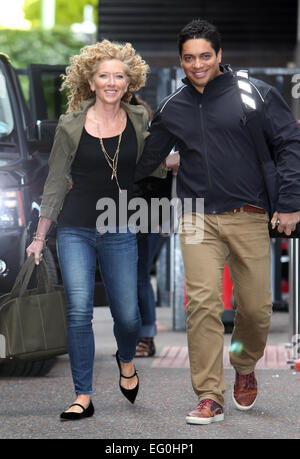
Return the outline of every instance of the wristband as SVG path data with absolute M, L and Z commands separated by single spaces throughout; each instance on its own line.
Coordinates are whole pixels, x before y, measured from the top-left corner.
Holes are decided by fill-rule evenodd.
M 47 240 L 43 238 L 37 237 L 39 236 L 34 236 L 33 239 L 33 241 L 38 241 L 43 242 L 45 248 Z

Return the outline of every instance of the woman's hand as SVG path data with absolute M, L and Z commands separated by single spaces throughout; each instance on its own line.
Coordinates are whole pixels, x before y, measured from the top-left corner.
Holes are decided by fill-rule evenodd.
M 38 265 L 43 256 L 42 251 L 45 247 L 46 239 L 45 239 L 48 232 L 52 223 L 52 221 L 46 217 L 40 217 L 37 229 L 36 234 L 33 238 L 33 242 L 27 247 L 26 252 L 26 253 L 28 257 L 32 254 L 34 254 L 35 262 Z
M 35 264 L 38 265 L 41 260 L 43 256 L 42 251 L 44 247 L 44 241 L 34 240 L 28 247 L 26 250 L 27 257 L 32 256 L 30 255 L 34 254 Z

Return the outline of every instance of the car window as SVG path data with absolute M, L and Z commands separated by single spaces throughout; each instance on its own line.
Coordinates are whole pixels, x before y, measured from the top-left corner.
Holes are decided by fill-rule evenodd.
M 62 83 L 62 79 L 61 75 L 65 72 L 65 66 L 58 66 L 38 64 L 28 64 L 29 88 L 29 103 L 31 116 L 34 121 L 43 120 L 58 120 L 61 114 L 65 113 L 67 105 L 67 98 L 65 92 L 61 92 L 60 89 Z
M 10 98 L 5 76 L 4 70 L 0 63 L 0 153 L 2 154 L 7 152 L 9 154 L 18 152 L 17 145 L 17 135 L 13 111 Z
M 13 131 L 14 127 L 14 122 L 13 115 L 10 102 L 6 85 L 5 78 L 0 68 L 0 137 L 9 137 Z
M 38 75 L 35 70 L 35 73 L 31 91 L 38 93 L 36 94 L 32 94 L 32 103 L 34 106 L 31 111 L 30 98 L 30 85 L 28 73 L 27 69 L 16 69 L 16 71 L 25 100 L 32 115 L 37 113 L 37 117 L 54 121 L 59 119 L 60 115 L 65 113 L 67 106 L 67 98 L 66 91 L 61 91 L 60 88 L 62 81 L 61 75 L 54 67 L 53 70 L 51 68 L 46 70 L 39 69 Z
M 67 100 L 65 92 L 61 92 L 60 88 L 62 81 L 61 76 L 56 74 L 53 72 L 45 72 L 41 74 L 41 79 L 44 92 L 47 109 L 47 120 L 58 120 L 59 116 L 66 111 L 66 106 Z

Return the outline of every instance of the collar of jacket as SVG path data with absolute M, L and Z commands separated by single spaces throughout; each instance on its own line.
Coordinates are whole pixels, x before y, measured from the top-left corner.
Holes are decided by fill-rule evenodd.
M 205 90 L 203 94 L 198 91 L 197 90 L 192 84 L 188 78 L 186 76 L 182 81 L 183 83 L 187 85 L 195 91 L 200 96 L 201 96 L 205 93 L 212 90 L 214 91 L 218 89 L 223 87 L 224 82 L 228 82 L 232 80 L 233 77 L 234 79 L 234 73 L 230 65 L 226 64 L 227 65 L 220 65 L 219 67 L 223 75 L 219 75 L 208 82 L 206 86 L 205 85 Z
M 70 147 L 72 151 L 70 152 L 72 156 L 77 150 L 85 122 L 87 110 L 95 103 L 94 97 L 81 102 L 79 109 L 66 115 L 62 115 L 60 122 L 60 127 L 67 133 Z M 135 129 L 137 140 L 137 162 L 142 154 L 145 138 L 150 134 L 147 132 L 148 120 L 148 116 L 144 107 L 140 105 L 132 105 L 121 101 L 121 106 L 126 112 Z

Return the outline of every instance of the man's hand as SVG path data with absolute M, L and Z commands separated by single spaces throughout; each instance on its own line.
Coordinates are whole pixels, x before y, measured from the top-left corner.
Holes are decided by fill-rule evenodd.
M 283 232 L 288 236 L 290 236 L 292 231 L 294 231 L 296 227 L 296 225 L 300 220 L 300 211 L 289 213 L 282 213 L 275 211 L 272 217 L 271 222 L 272 229 L 275 229 L 276 225 L 277 227 L 277 231 L 281 233 L 283 233 Z

